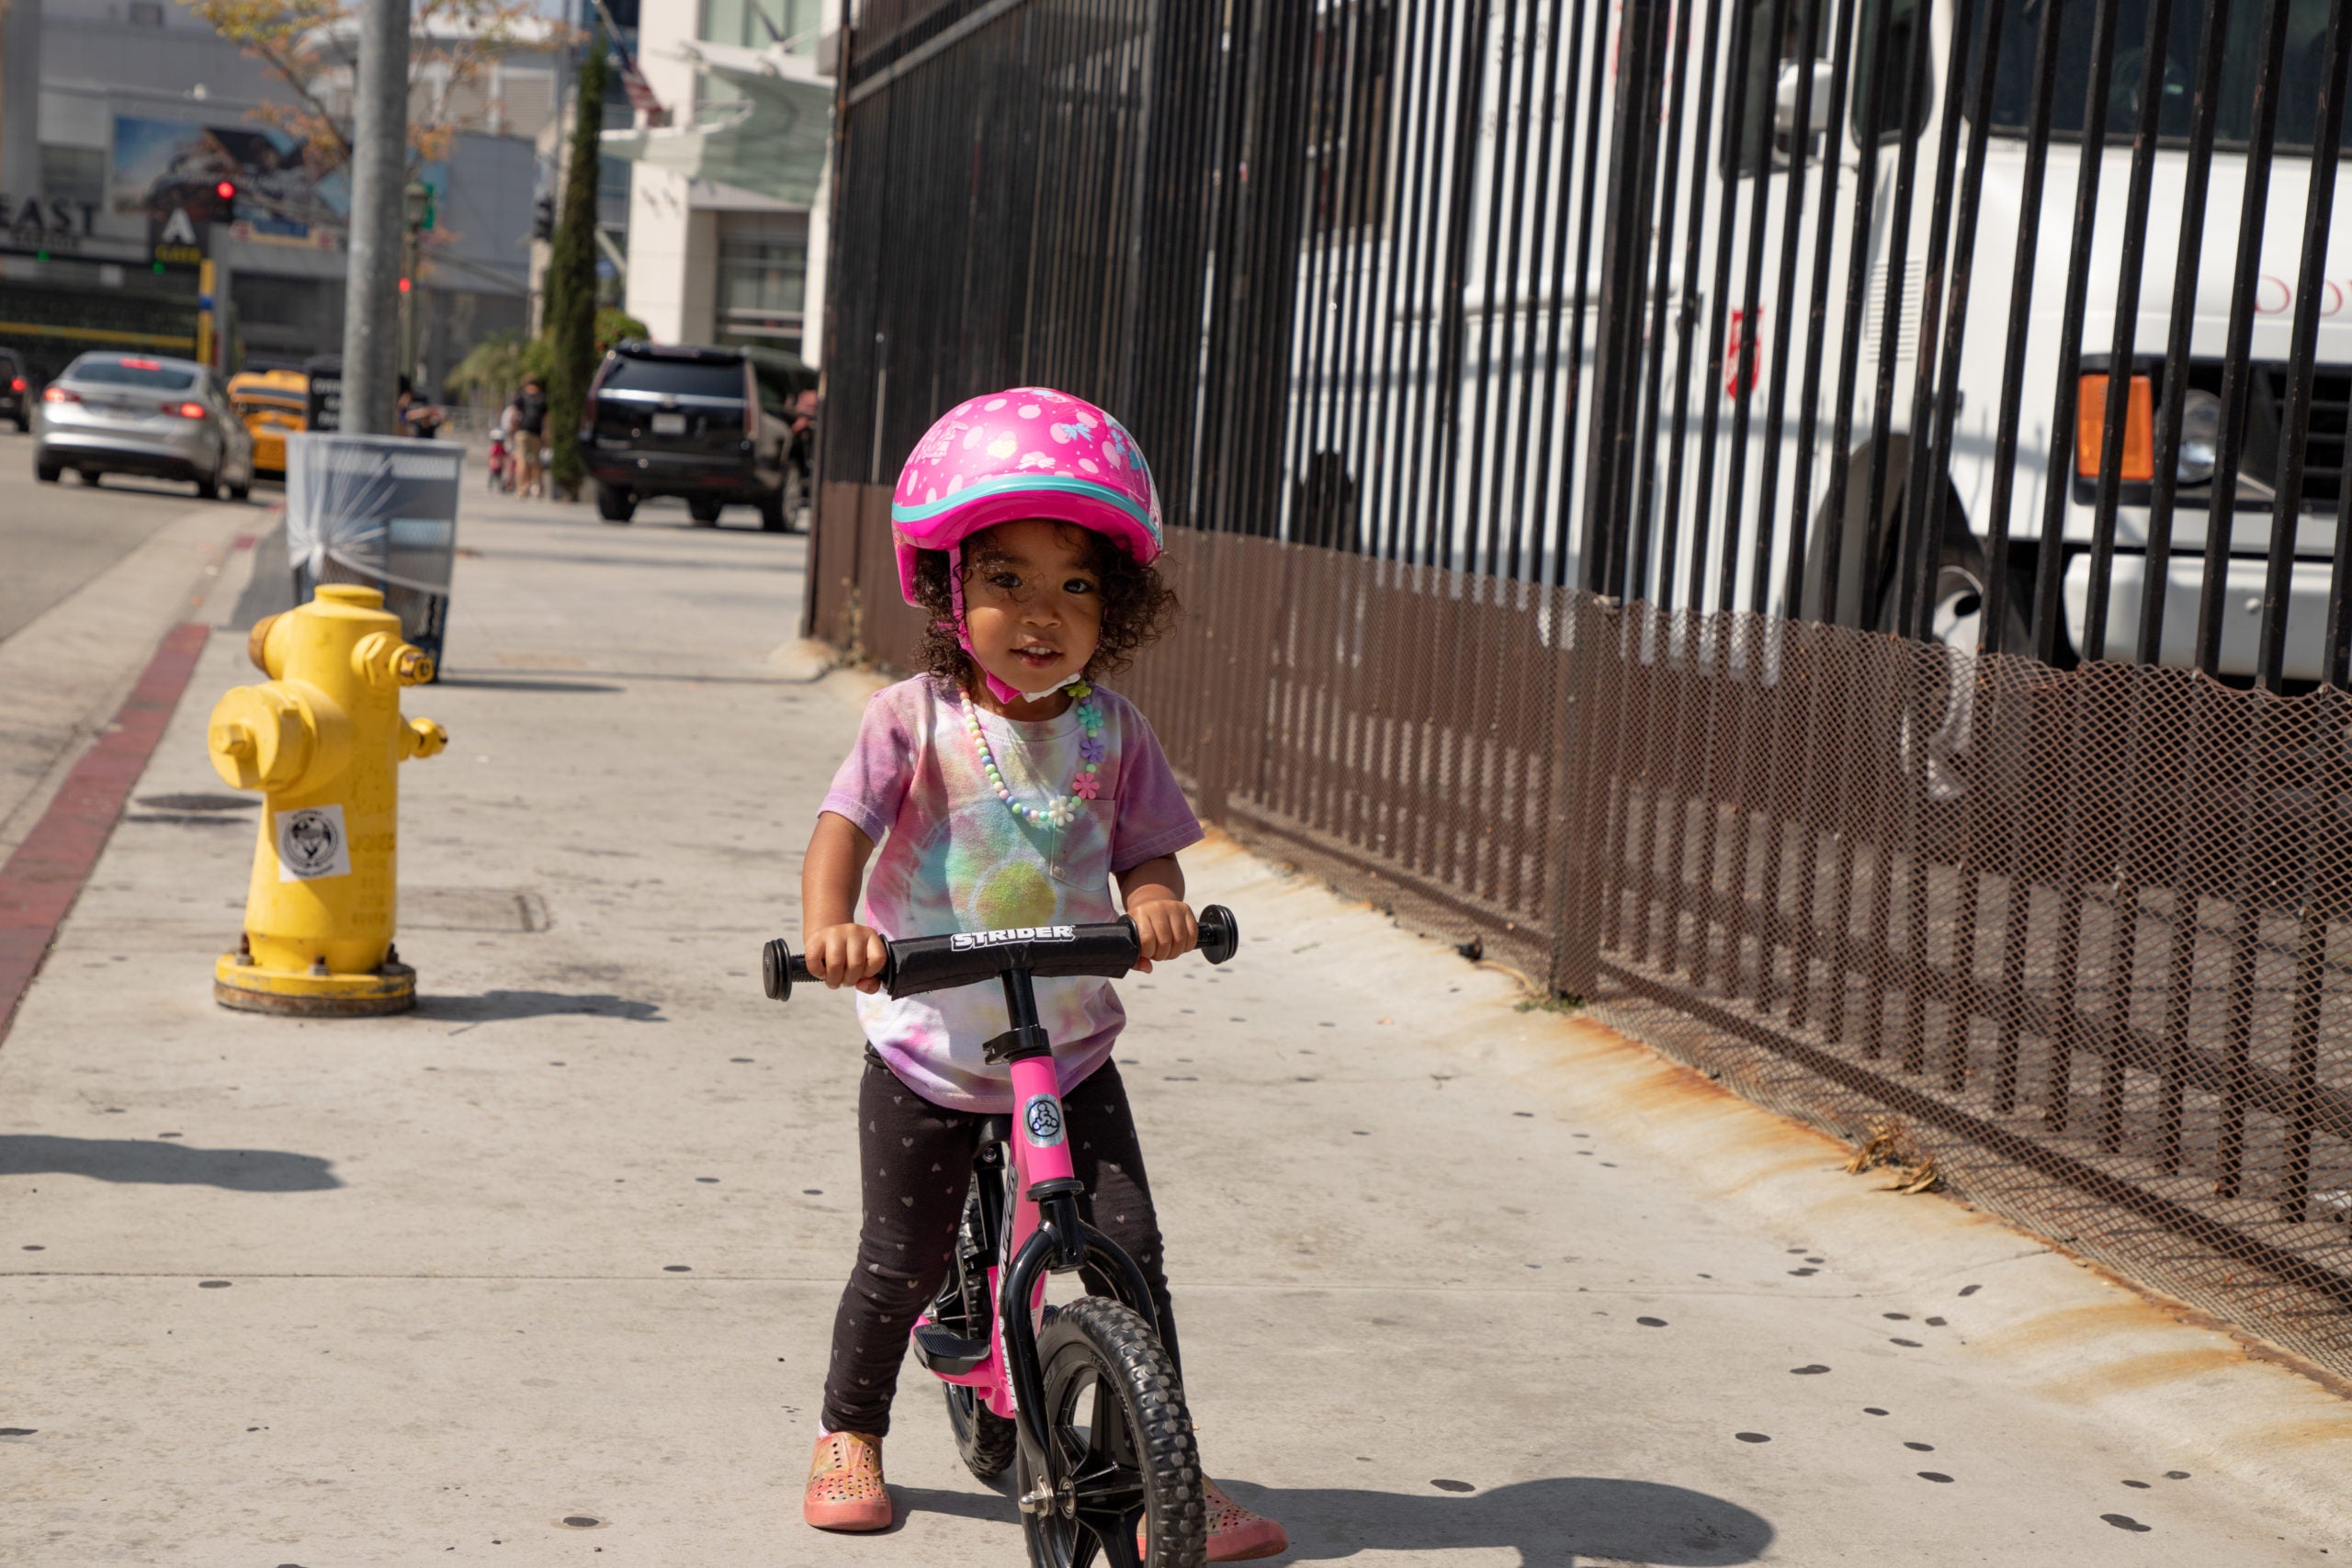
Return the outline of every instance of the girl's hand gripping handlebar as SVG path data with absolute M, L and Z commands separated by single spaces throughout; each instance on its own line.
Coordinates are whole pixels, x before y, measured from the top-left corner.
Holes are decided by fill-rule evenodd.
M 1130 972 L 1141 954 L 1134 922 L 1124 917 L 1113 922 L 949 933 L 889 942 L 881 978 L 884 990 L 895 998 L 981 982 L 1018 968 L 1040 977 L 1086 976 L 1117 978 Z M 773 1000 L 788 1000 L 794 985 L 813 978 L 782 937 L 765 942 L 762 957 L 764 993 Z M 1224 964 L 1238 950 L 1238 921 L 1225 906 L 1210 905 L 1198 915 L 1199 952 L 1212 964 Z

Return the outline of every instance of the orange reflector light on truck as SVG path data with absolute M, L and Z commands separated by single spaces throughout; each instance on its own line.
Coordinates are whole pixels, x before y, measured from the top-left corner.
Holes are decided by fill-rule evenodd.
M 2131 377 L 2121 447 L 2120 479 L 2126 482 L 2147 482 L 2153 479 L 2153 393 L 2151 378 L 2143 374 Z M 2077 412 L 2076 470 L 2080 478 L 2097 479 L 2103 451 L 2109 378 L 2106 373 L 2086 373 L 2080 377 Z

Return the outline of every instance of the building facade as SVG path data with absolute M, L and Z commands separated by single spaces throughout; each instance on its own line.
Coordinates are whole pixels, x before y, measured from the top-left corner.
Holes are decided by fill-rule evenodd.
M 807 141 L 815 113 L 831 114 L 824 62 L 838 22 L 839 0 L 667 0 L 641 7 L 637 42 L 638 63 L 670 124 L 660 129 L 640 112 L 633 152 L 626 294 L 628 311 L 646 323 L 656 341 L 765 346 L 816 360 L 818 333 L 812 302 L 821 299 L 824 188 L 820 174 L 814 188 L 786 154 L 768 161 L 739 151 Z
M 145 346 L 161 353 L 195 353 L 198 313 L 209 306 L 222 369 L 338 354 L 342 343 L 347 177 L 272 119 L 295 100 L 288 85 L 172 0 L 10 0 L 8 85 L 21 81 L 30 55 L 38 97 L 0 96 L 0 333 L 45 376 L 87 347 Z M 422 71 L 413 118 L 450 129 L 444 154 L 415 170 L 431 192 L 408 301 L 419 381 L 430 390 L 475 342 L 529 322 L 531 203 L 537 177 L 536 139 L 556 116 L 571 68 L 548 31 L 507 51 L 472 81 L 453 85 Z M 330 112 L 347 112 L 348 74 L 329 69 L 317 85 Z M 37 161 L 23 156 L 28 119 L 38 146 Z

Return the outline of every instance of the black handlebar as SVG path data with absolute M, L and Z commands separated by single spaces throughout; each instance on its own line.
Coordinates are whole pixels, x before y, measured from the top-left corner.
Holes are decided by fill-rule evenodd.
M 1020 968 L 1038 977 L 1086 976 L 1117 978 L 1126 975 L 1140 957 L 1138 938 L 1131 919 L 1124 918 L 1113 922 L 958 933 L 888 942 L 882 987 L 896 998 L 984 981 Z M 763 944 L 763 987 L 771 1000 L 788 1000 L 794 985 L 814 980 L 802 959 L 779 937 Z M 1199 951 L 1212 964 L 1227 963 L 1238 948 L 1238 921 L 1225 906 L 1210 905 L 1198 914 Z

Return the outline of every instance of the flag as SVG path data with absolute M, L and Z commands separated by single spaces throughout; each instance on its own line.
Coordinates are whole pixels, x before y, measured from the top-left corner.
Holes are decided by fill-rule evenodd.
M 671 121 L 670 110 L 663 107 L 625 42 L 603 0 L 596 0 L 596 9 L 604 20 L 606 35 L 617 58 L 624 94 L 632 108 L 645 116 L 647 125 L 654 127 L 667 126 Z

